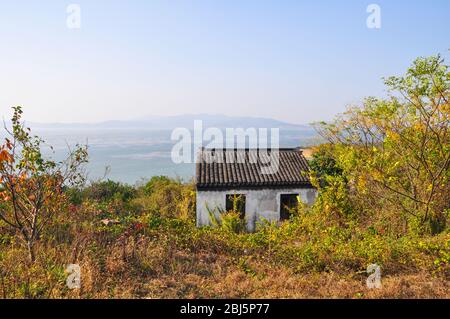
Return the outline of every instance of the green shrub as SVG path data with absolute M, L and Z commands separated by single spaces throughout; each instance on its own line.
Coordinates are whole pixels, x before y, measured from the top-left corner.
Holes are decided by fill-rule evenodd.
M 135 198 L 136 194 L 136 189 L 132 186 L 110 180 L 105 181 L 95 182 L 85 189 L 83 193 L 85 198 L 95 200 L 101 202 L 110 202 L 114 200 L 119 200 L 126 203 Z
M 153 177 L 141 190 L 142 195 L 135 199 L 132 203 L 140 207 L 145 213 L 167 218 L 195 219 L 195 193 L 193 184 L 185 184 L 178 180 L 170 179 L 166 177 Z

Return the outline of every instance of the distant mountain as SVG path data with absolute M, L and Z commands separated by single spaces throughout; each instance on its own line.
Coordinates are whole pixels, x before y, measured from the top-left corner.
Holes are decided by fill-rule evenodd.
M 212 127 L 223 129 L 228 127 L 233 128 L 276 128 L 292 130 L 312 131 L 312 128 L 308 125 L 293 124 L 268 118 L 248 117 L 239 117 L 222 115 L 200 114 L 185 114 L 187 115 L 148 117 L 131 120 L 121 120 L 107 121 L 95 123 L 37 123 L 31 122 L 27 124 L 33 128 L 59 128 L 63 129 L 76 128 L 94 128 L 117 129 L 172 129 L 179 127 L 184 127 L 193 130 L 194 120 L 203 120 L 203 128 Z

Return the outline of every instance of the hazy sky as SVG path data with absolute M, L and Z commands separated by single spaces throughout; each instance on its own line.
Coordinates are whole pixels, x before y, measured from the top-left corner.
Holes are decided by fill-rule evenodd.
M 190 113 L 203 113 L 267 117 L 298 123 L 327 119 L 368 95 L 383 95 L 384 89 L 380 77 L 401 74 L 415 57 L 440 53 L 449 58 L 450 38 L 450 1 L 347 1 L 289 1 L 239 0 L 179 1 L 133 0 L 11 1 L 0 0 L 0 116 L 8 118 L 12 105 L 24 105 L 26 120 L 45 122 L 90 122 L 114 119 L 128 119 L 151 115 L 172 115 Z M 370 29 L 366 27 L 367 5 L 377 3 L 381 9 L 381 29 Z M 81 11 L 81 29 L 68 29 L 66 7 L 72 3 L 80 4 Z

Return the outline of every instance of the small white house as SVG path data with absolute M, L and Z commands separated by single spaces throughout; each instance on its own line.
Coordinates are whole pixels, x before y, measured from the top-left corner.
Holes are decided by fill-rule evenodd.
M 308 164 L 300 149 L 295 148 L 268 150 L 246 149 L 202 149 L 199 153 L 196 168 L 196 178 L 197 200 L 196 215 L 198 227 L 211 225 L 211 212 L 219 220 L 222 213 L 231 209 L 238 199 L 238 209 L 246 222 L 248 231 L 255 231 L 256 222 L 262 218 L 272 221 L 284 220 L 289 218 L 291 208 L 297 205 L 297 197 L 299 196 L 303 202 L 310 205 L 314 202 L 316 195 L 316 189 L 312 187 L 307 174 L 309 169 Z M 268 173 L 263 169 L 269 164 L 259 155 L 263 153 L 267 156 L 270 152 L 274 152 L 278 155 L 276 169 Z

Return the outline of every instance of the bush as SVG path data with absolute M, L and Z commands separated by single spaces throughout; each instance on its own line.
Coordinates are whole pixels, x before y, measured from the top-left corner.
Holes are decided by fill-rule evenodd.
M 146 185 L 140 189 L 141 195 L 132 202 L 141 208 L 145 213 L 167 218 L 195 219 L 195 189 L 193 184 L 183 184 L 181 181 L 172 179 L 165 177 L 153 177 Z
M 132 186 L 109 180 L 105 181 L 95 182 L 85 189 L 83 193 L 85 198 L 95 200 L 101 202 L 109 202 L 113 200 L 119 200 L 127 203 L 131 200 L 136 196 L 136 190 Z

